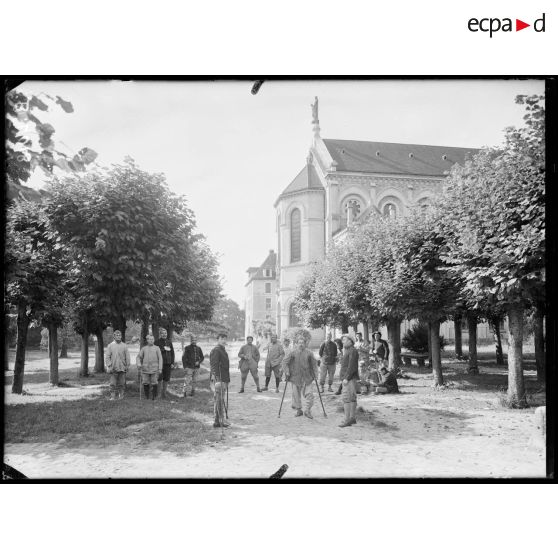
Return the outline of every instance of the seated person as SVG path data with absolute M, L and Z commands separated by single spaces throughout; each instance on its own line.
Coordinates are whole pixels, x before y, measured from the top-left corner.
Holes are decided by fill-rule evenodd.
M 380 378 L 378 382 L 371 381 L 369 385 L 373 388 L 372 392 L 376 394 L 395 393 L 399 393 L 398 385 L 395 372 L 389 371 L 386 367 L 382 367 L 379 372 L 379 376 Z

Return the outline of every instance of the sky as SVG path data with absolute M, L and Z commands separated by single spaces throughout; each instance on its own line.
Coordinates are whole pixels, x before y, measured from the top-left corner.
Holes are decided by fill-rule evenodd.
M 26 93 L 58 95 L 73 104 L 75 112 L 68 114 L 60 110 L 39 114 L 56 128 L 54 140 L 71 153 L 88 146 L 99 153 L 99 164 L 121 163 L 125 156 L 132 156 L 143 170 L 164 173 L 172 191 L 185 195 L 196 216 L 197 226 L 219 258 L 224 293 L 243 307 L 247 268 L 261 265 L 270 249 L 276 249 L 274 202 L 304 166 L 312 141 L 311 104 L 318 96 L 321 137 L 328 138 L 469 147 L 501 145 L 507 125 L 522 126 L 523 107 L 514 103 L 515 95 L 544 93 L 544 82 L 532 80 L 371 80 L 362 81 L 266 81 L 255 96 L 251 93 L 252 81 L 144 81 L 86 81 L 26 82 L 18 88 Z M 38 170 L 27 185 L 41 188 L 45 177 Z

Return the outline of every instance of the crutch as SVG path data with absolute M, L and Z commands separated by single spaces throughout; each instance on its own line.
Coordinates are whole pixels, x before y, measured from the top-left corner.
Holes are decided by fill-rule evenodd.
M 285 386 L 283 394 L 281 401 L 280 407 L 278 415 L 278 418 L 280 418 L 280 415 L 284 399 L 287 387 L 288 381 L 287 376 L 285 379 Z
M 318 393 L 321 404 L 323 410 L 324 416 L 325 417 L 327 418 L 327 414 L 326 414 L 324 405 L 322 400 L 321 395 L 316 377 L 314 373 L 313 368 L 311 368 L 311 370 L 313 377 Z

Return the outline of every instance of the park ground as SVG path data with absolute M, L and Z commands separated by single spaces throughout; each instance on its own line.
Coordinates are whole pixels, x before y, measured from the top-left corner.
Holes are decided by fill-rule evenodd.
M 240 344 L 230 344 L 232 377 L 229 394 L 229 418 L 232 425 L 223 431 L 213 428 L 212 403 L 207 370 L 202 371 L 195 397 L 182 398 L 183 368 L 174 369 L 169 400 L 140 401 L 134 365 L 128 375 L 125 400 L 108 401 L 108 375 L 102 374 L 78 379 L 79 354 L 60 361 L 60 386 L 51 388 L 48 383 L 48 360 L 44 352 L 31 352 L 26 362 L 24 395 L 11 394 L 11 372 L 5 372 L 5 430 L 4 461 L 30 478 L 267 478 L 284 464 L 290 466 L 284 478 L 455 477 L 545 477 L 545 449 L 535 439 L 534 407 L 545 404 L 544 385 L 536 381 L 534 358 L 527 352 L 525 377 L 530 408 L 520 410 L 506 408 L 500 404 L 507 382 L 506 368 L 495 364 L 491 347 L 480 348 L 480 375 L 468 376 L 465 363 L 451 358 L 451 347 L 442 355 L 446 387 L 434 390 L 428 368 L 404 367 L 404 378 L 399 380 L 401 394 L 359 397 L 357 425 L 342 429 L 337 426 L 343 418 L 340 398 L 327 392 L 323 395 L 326 417 L 316 396 L 313 412 L 315 418 L 293 417 L 288 386 L 280 419 L 278 413 L 283 389 L 257 393 L 250 376 L 245 394 L 238 394 L 240 379 L 236 357 Z M 133 363 L 138 348 L 131 347 Z M 201 345 L 206 355 L 210 347 Z

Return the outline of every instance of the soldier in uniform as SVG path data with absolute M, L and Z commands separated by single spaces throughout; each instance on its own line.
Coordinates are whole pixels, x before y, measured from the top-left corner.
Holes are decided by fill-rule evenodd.
M 286 353 L 278 340 L 276 334 L 271 334 L 271 341 L 269 345 L 265 365 L 265 386 L 262 391 L 268 390 L 272 372 L 274 373 L 276 385 L 276 393 L 279 393 L 279 387 L 282 375 L 281 365 Z
M 253 343 L 253 337 L 249 335 L 246 339 L 247 343 L 241 347 L 238 356 L 240 360 L 239 365 L 241 373 L 241 388 L 239 393 L 244 393 L 245 383 L 249 372 L 251 373 L 257 387 L 257 391 L 261 393 L 258 374 L 258 363 L 260 359 L 260 354 L 258 348 Z
M 290 381 L 292 385 L 292 408 L 296 410 L 296 417 L 303 415 L 312 420 L 311 408 L 314 400 L 314 386 L 317 370 L 317 362 L 312 352 L 306 348 L 306 342 L 301 335 L 297 340 L 295 348 L 286 356 L 283 362 L 286 375 L 286 381 Z M 301 397 L 305 398 L 305 409 L 303 413 L 302 409 L 302 404 Z
M 214 427 L 228 427 L 229 423 L 225 419 L 225 397 L 230 379 L 229 358 L 226 349 L 227 334 L 223 333 L 219 333 L 216 345 L 212 350 L 209 357 L 210 363 L 210 387 L 214 397 Z
M 167 338 L 167 331 L 161 328 L 159 334 L 159 338 L 155 344 L 160 350 L 162 355 L 163 361 L 162 371 L 159 375 L 158 380 L 158 384 L 161 388 L 160 395 L 162 399 L 166 399 L 167 390 L 168 384 L 171 378 L 171 370 L 175 361 L 175 355 L 173 345 L 170 339 Z

